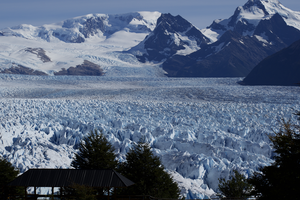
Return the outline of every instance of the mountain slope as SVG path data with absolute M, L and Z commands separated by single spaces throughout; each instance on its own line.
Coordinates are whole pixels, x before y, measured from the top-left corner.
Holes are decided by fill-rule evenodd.
M 214 42 L 207 45 L 195 52 L 185 57 L 176 55 L 166 60 L 162 65 L 163 69 L 172 77 L 241 77 L 245 76 L 262 60 L 266 57 L 288 46 L 293 42 L 300 39 L 300 24 L 300 13 L 292 11 L 284 7 L 276 0 L 269 1 L 259 0 L 249 0 L 244 6 L 237 9 L 232 17 L 226 20 L 215 21 L 212 25 L 202 32 Z
M 300 12 L 293 11 L 285 7 L 277 0 L 248 0 L 244 5 L 239 7 L 235 10 L 234 15 L 227 19 L 215 20 L 210 26 L 205 29 L 201 30 L 206 35 L 210 37 L 214 41 L 221 37 L 224 32 L 231 30 L 238 33 L 242 35 L 246 35 L 253 36 L 257 26 L 262 20 L 266 20 L 270 19 L 273 15 L 277 14 L 281 16 L 286 23 L 288 25 L 300 30 Z
M 37 72 L 53 75 L 59 71 L 84 64 L 85 60 L 100 66 L 103 72 L 98 74 L 125 76 L 144 76 L 143 73 L 150 77 L 152 72 L 154 76 L 164 76 L 164 71 L 171 77 L 244 77 L 263 59 L 288 46 L 300 38 L 300 13 L 286 8 L 276 0 L 249 0 L 244 6 L 238 7 L 233 15 L 228 19 L 214 21 L 211 26 L 201 31 L 180 16 L 173 16 L 169 14 L 163 14 L 156 12 L 140 12 L 117 15 L 94 14 L 78 17 L 54 24 L 37 27 L 26 25 L 10 28 L 0 31 L 0 71 L 7 72 L 5 70 L 19 65 Z M 38 52 L 25 51 L 29 48 L 41 50 Z M 8 70 L 17 73 L 18 70 Z M 47 62 L 40 60 L 47 58 Z M 157 67 L 162 63 L 161 68 Z
M 209 39 L 202 34 L 199 30 L 186 20 L 180 16 L 173 16 L 170 14 L 162 14 L 157 21 L 157 25 L 153 31 L 140 43 L 128 51 L 132 53 L 142 62 L 150 61 L 155 62 L 159 62 L 176 54 L 185 55 L 193 52 L 207 45 Z
M 95 37 L 99 40 L 104 40 L 108 37 L 119 31 L 123 30 L 128 32 L 143 33 L 148 33 L 155 28 L 157 18 L 160 16 L 160 13 L 156 12 L 136 12 L 132 13 L 117 15 L 95 14 L 91 14 L 70 19 L 64 21 L 59 23 L 53 24 L 44 25 L 39 27 L 35 27 L 31 25 L 24 24 L 19 26 L 14 27 L 5 29 L 1 31 L 1 35 L 6 36 L 14 36 L 21 37 L 29 39 L 35 39 L 40 38 L 49 42 L 57 41 L 58 40 L 69 43 L 80 43 L 84 42 L 90 38 Z
M 84 72 L 80 69 L 80 74 L 95 74 L 109 76 L 142 76 L 151 77 L 163 76 L 163 70 L 154 64 L 147 64 L 141 65 L 138 61 L 136 57 L 129 53 L 121 53 L 125 50 L 127 50 L 136 45 L 140 42 L 155 28 L 157 20 L 162 13 L 156 12 L 137 12 L 132 13 L 116 15 L 94 14 L 78 17 L 54 24 L 48 24 L 38 27 L 24 24 L 16 27 L 5 29 L 0 31 L 0 72 L 32 75 L 36 74 L 53 75 L 57 74 L 65 69 L 66 74 L 79 74 L 73 71 L 74 67 L 83 65 L 85 61 L 89 62 L 101 67 L 101 74 L 97 66 Z M 67 73 L 68 69 L 74 72 L 71 73 Z M 94 69 L 93 73 L 91 69 Z
M 268 57 L 258 64 L 249 74 L 242 82 L 242 84 L 251 85 L 299 85 L 300 81 L 300 40 L 298 40 L 290 46 Z
M 257 48 L 260 43 L 257 39 L 248 37 L 249 36 L 243 37 L 232 31 L 226 31 L 218 41 L 210 45 L 206 48 L 198 51 L 188 56 L 189 60 L 188 62 L 181 62 L 179 61 L 188 59 L 181 56 L 175 56 L 163 63 L 163 69 L 167 72 L 169 77 L 233 77 L 235 76 L 240 77 L 247 73 L 251 70 L 253 66 L 269 54 L 266 53 L 267 48 Z

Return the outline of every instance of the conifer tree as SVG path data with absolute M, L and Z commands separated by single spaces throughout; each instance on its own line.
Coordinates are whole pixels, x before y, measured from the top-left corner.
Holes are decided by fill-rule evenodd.
M 281 126 L 278 132 L 274 132 L 274 135 L 270 136 L 269 137 L 273 144 L 274 149 L 276 154 L 274 157 L 275 161 L 272 165 L 261 168 L 259 173 L 255 173 L 255 175 L 249 181 L 254 185 L 255 189 L 252 193 L 260 197 L 258 199 L 272 199 L 276 200 L 289 199 L 299 199 L 300 177 L 300 126 L 294 125 L 289 121 L 282 120 Z M 296 115 L 300 116 L 300 112 L 297 112 Z
M 60 194 L 64 194 L 63 195 L 68 197 L 67 200 L 96 200 L 97 198 L 97 190 L 94 188 L 89 186 L 74 184 L 68 187 L 64 187 L 60 188 Z M 101 191 L 100 191 L 101 193 L 103 192 Z
M 126 154 L 126 162 L 122 163 L 121 169 L 121 173 L 136 184 L 129 187 L 121 191 L 121 194 L 134 195 L 149 195 L 154 197 L 167 198 L 176 198 L 178 199 L 180 195 L 180 191 L 176 182 L 172 178 L 164 169 L 159 157 L 155 156 L 151 150 L 150 145 L 141 141 L 134 145 L 132 149 Z
M 116 160 L 116 156 L 114 152 L 115 150 L 102 133 L 95 130 L 94 132 L 92 131 L 85 137 L 83 139 L 79 145 L 78 153 L 75 153 L 75 156 L 70 165 L 76 169 L 116 169 L 118 164 Z M 87 186 L 78 186 L 74 187 L 70 187 L 62 188 L 61 191 L 67 194 L 72 196 L 76 196 L 76 199 L 80 198 L 89 199 L 93 199 L 97 193 L 99 196 L 104 194 L 105 190 L 100 188 L 93 190 Z
M 12 194 L 14 195 L 18 194 L 22 193 L 21 192 L 20 188 L 13 187 L 9 187 L 8 184 L 8 183 L 12 181 L 16 178 L 19 173 L 19 170 L 14 167 L 10 162 L 5 159 L 0 157 L 0 199 L 8 199 L 8 196 Z
M 80 142 L 78 153 L 75 153 L 75 156 L 72 162 L 71 161 L 71 166 L 75 168 L 76 169 L 116 169 L 118 163 L 116 160 L 116 156 L 114 152 L 115 149 L 113 147 L 108 141 L 104 135 L 100 132 L 99 134 L 95 129 L 94 133 L 93 131 Z
M 219 183 L 218 187 L 221 193 L 221 196 L 228 198 L 242 198 L 250 196 L 250 193 L 253 187 L 247 180 L 244 175 L 243 175 L 236 170 L 234 170 L 234 175 L 233 175 L 227 180 L 223 179 L 225 178 L 219 179 Z

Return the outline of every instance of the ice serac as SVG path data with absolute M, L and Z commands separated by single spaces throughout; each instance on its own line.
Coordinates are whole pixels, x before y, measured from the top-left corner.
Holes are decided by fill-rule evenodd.
M 164 70 L 172 77 L 240 77 L 247 76 L 252 69 L 261 61 L 265 58 L 290 45 L 294 42 L 300 39 L 300 13 L 288 9 L 275 0 L 270 1 L 258 0 L 250 0 L 243 6 L 237 8 L 233 16 L 228 19 L 222 20 L 215 20 L 212 25 L 201 31 L 213 42 L 198 50 L 186 56 L 176 55 L 166 60 L 162 65 Z
M 252 175 L 258 168 L 272 163 L 273 151 L 267 134 L 272 134 L 272 130 L 277 129 L 281 118 L 289 119 L 293 113 L 293 109 L 300 110 L 299 101 L 300 90 L 295 87 L 257 87 L 243 86 L 236 84 L 238 78 L 206 78 L 188 79 L 115 77 L 95 76 L 91 77 L 79 76 L 27 76 L 0 74 L 0 155 L 6 158 L 23 172 L 30 168 L 69 168 L 75 152 L 81 139 L 92 130 L 101 130 L 114 147 L 120 161 L 124 161 L 126 152 L 137 142 L 142 138 L 149 142 L 155 155 L 159 156 L 165 168 L 171 173 L 181 189 L 181 194 L 188 199 L 201 199 L 211 197 L 217 192 L 218 178 L 228 178 L 234 168 L 248 177 Z M 298 120 L 292 118 L 292 123 Z
M 182 55 L 186 55 L 191 53 L 201 48 L 206 45 L 210 41 L 200 31 L 189 22 L 180 16 L 173 16 L 170 14 L 163 14 L 157 19 L 157 24 L 154 30 L 142 41 L 136 46 L 130 49 L 129 52 L 133 53 L 141 62 L 152 61 L 156 62 L 160 62 L 176 54 Z

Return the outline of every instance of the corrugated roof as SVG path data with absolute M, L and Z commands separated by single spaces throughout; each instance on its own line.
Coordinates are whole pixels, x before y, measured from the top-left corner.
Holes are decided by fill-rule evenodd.
M 12 186 L 40 187 L 62 187 L 71 186 L 72 184 L 76 184 L 94 187 L 127 187 L 134 184 L 133 182 L 122 175 L 118 173 L 114 170 L 92 170 L 70 169 L 30 169 L 18 177 L 13 181 L 9 184 Z

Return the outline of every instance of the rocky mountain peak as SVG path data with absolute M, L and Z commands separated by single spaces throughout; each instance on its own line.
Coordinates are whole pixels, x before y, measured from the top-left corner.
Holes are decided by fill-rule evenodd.
M 258 24 L 263 20 L 268 20 L 277 14 L 281 16 L 286 23 L 290 26 L 292 26 L 300 30 L 300 23 L 299 25 L 300 17 L 300 13 L 289 9 L 285 7 L 277 0 L 250 0 L 245 4 L 237 8 L 234 13 L 229 19 L 225 19 L 215 20 L 207 29 L 212 31 L 218 33 L 216 38 L 216 34 L 212 39 L 209 35 L 205 35 L 210 38 L 214 41 L 218 40 L 225 31 L 229 30 L 233 30 L 239 33 L 239 34 L 252 36 Z M 211 32 L 205 30 L 202 32 Z
M 107 15 L 88 15 L 80 18 L 71 19 L 64 21 L 62 27 L 65 28 L 76 28 L 80 31 L 79 32 L 83 34 L 85 38 L 87 38 L 96 34 L 101 31 L 103 33 L 105 32 L 106 28 L 105 20 L 106 21 L 108 17 Z
M 266 57 L 288 46 L 295 41 L 300 39 L 300 13 L 289 9 L 285 7 L 277 0 L 249 0 L 245 5 L 237 8 L 234 13 L 229 19 L 215 20 L 211 26 L 203 30 L 204 35 L 211 39 L 211 43 L 187 56 L 174 56 L 170 58 L 163 63 L 163 69 L 168 72 L 168 76 L 186 77 L 188 76 L 195 77 L 220 77 L 245 76 L 261 61 Z
M 253 12 L 255 10 L 252 8 L 257 8 L 263 11 L 264 13 L 264 14 L 268 15 L 269 14 L 266 9 L 264 5 L 261 0 L 250 0 L 245 4 L 243 5 L 245 6 L 239 7 L 236 9 L 240 12 L 244 10 L 247 11 Z
M 252 9 L 253 11 L 253 7 L 259 8 L 261 10 L 267 15 L 270 14 L 266 9 L 266 5 L 269 4 L 269 5 L 272 4 L 280 4 L 280 2 L 276 0 L 250 0 L 245 4 L 243 4 L 245 5 L 241 7 L 245 10 L 251 11 Z
M 175 16 L 173 16 L 169 13 L 167 14 L 162 14 L 160 18 L 158 18 L 157 25 L 158 23 L 158 27 L 162 27 L 167 30 L 169 31 L 176 32 L 183 32 L 187 30 L 189 28 L 193 26 L 192 24 L 183 18 L 179 15 Z
M 244 24 L 244 27 L 249 26 L 253 26 L 247 31 L 252 31 L 258 23 L 259 21 L 260 20 L 271 14 L 273 14 L 268 11 L 267 7 L 274 6 L 272 5 L 266 5 L 271 3 L 268 2 L 270 1 L 265 0 L 249 0 L 244 6 L 240 6 L 236 9 L 234 14 L 230 19 L 229 23 L 228 24 L 229 27 L 241 26 L 241 24 Z M 280 3 L 276 0 L 272 3 Z
M 195 27 L 189 22 L 180 16 L 174 16 L 170 14 L 161 14 L 157 21 L 157 25 L 153 31 L 141 42 L 136 46 L 130 49 L 129 52 L 133 53 L 141 62 L 151 61 L 160 62 L 176 54 L 186 55 L 195 51 L 206 45 L 210 40 L 202 34 L 200 30 Z

